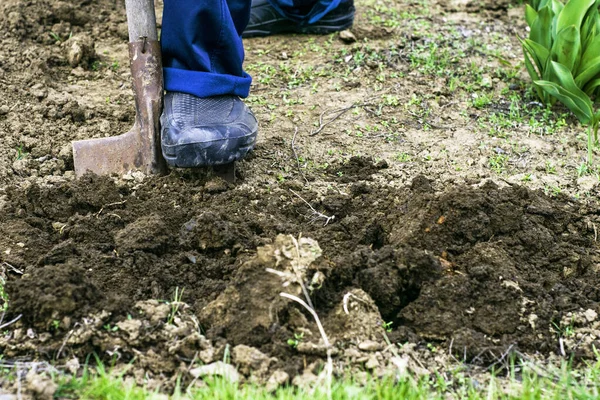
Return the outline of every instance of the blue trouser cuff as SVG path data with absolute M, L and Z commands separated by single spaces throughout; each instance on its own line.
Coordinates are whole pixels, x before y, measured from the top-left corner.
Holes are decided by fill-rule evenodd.
M 216 73 L 186 70 L 183 69 L 164 67 L 164 84 L 167 91 L 188 93 L 200 97 L 211 97 L 226 94 L 235 95 L 244 98 L 248 96 L 252 79 L 248 74 L 244 72 L 242 77 Z
M 312 7 L 308 13 L 301 11 L 297 7 L 299 3 L 307 3 L 306 1 L 294 0 L 269 0 L 269 2 L 274 9 L 281 15 L 289 19 L 298 23 L 307 25 L 312 24 L 318 21 L 335 8 L 341 3 L 341 0 L 323 0 L 309 1 L 308 3 L 312 5 Z

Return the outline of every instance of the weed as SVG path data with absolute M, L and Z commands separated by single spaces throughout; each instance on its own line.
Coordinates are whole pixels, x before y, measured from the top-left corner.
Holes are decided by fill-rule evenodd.
M 300 333 L 294 333 L 294 338 L 290 338 L 287 340 L 287 344 L 291 347 L 295 349 L 297 348 L 299 344 L 303 341 L 304 337 L 304 333 L 302 332 Z
M 182 298 L 184 290 L 182 287 L 181 292 L 177 286 L 174 293 L 173 298 L 173 299 L 169 304 L 171 307 L 167 321 L 167 324 L 172 324 L 182 303 Z
M 383 329 L 387 332 L 389 333 L 393 331 L 392 330 L 393 321 L 388 321 L 390 322 L 383 322 L 382 325 Z
M 411 156 L 408 153 L 402 152 L 396 155 L 395 159 L 400 162 L 408 162 L 411 160 Z
M 21 160 L 27 157 L 28 153 L 24 150 L 23 145 L 21 145 L 16 148 L 16 150 L 17 154 L 15 160 Z
M 119 327 L 115 325 L 111 325 L 110 323 L 103 325 L 103 329 L 110 332 L 115 332 L 119 330 Z
M 502 154 L 497 154 L 495 155 L 490 157 L 488 161 L 488 163 L 491 169 L 495 172 L 499 174 L 503 173 L 505 170 L 509 159 L 508 155 Z

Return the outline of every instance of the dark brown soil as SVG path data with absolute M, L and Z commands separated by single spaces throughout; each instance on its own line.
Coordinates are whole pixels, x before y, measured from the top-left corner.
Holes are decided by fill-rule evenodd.
M 499 187 L 491 182 L 478 186 L 461 186 L 436 194 L 427 178 L 417 177 L 410 188 L 394 189 L 363 181 L 352 185 L 348 194 L 330 193 L 322 197 L 288 184 L 318 211 L 336 218 L 325 226 L 295 193 L 281 189 L 274 192 L 230 186 L 219 179 L 175 174 L 149 180 L 135 188 L 92 176 L 57 188 L 31 187 L 25 190 L 11 190 L 0 223 L 0 247 L 3 261 L 26 273 L 22 276 L 10 274 L 6 289 L 11 300 L 10 315 L 23 314 L 23 325 L 47 330 L 66 317 L 72 320 L 105 310 L 112 311 L 112 322 L 124 320 L 138 300 L 171 299 L 176 288 L 183 289 L 183 301 L 192 305 L 210 339 L 255 346 L 284 360 L 295 355 L 284 341 L 295 333 L 289 307 L 278 306 L 278 322 L 268 324 L 269 306 L 282 288 L 278 280 L 264 274 L 271 261 L 255 256 L 256 248 L 273 242 L 277 234 L 303 235 L 317 240 L 324 254 L 312 268 L 326 274 L 324 284 L 313 292 L 316 310 L 327 321 L 344 294 L 359 287 L 374 300 L 384 321 L 394 321 L 393 341 L 440 341 L 466 359 L 494 357 L 510 346 L 524 351 L 557 352 L 556 334 L 549 328 L 567 312 L 598 307 L 600 296 L 595 225 L 598 211 L 566 197 L 551 198 L 518 186 Z M 93 350 L 89 345 L 74 352 Z
M 278 296 L 282 290 L 300 295 L 296 282 L 288 285 L 265 269 L 290 272 L 296 252 L 305 251 L 303 279 L 332 343 L 338 369 L 357 365 L 364 372 L 369 356 L 384 366 L 382 327 L 392 323 L 389 339 L 396 344 L 444 346 L 459 360 L 490 365 L 509 349 L 545 355 L 558 353 L 565 322 L 585 327 L 600 314 L 600 286 L 597 238 L 600 210 L 597 204 L 560 195 L 554 197 L 513 184 L 597 198 L 598 178 L 576 174 L 586 150 L 573 131 L 544 116 L 544 128 L 517 123 L 497 133 L 486 119 L 497 114 L 494 103 L 529 108 L 528 81 L 520 66 L 518 37 L 526 34 L 522 12 L 510 1 L 407 1 L 357 2 L 356 43 L 333 36 L 280 36 L 246 41 L 247 69 L 255 78 L 249 103 L 261 122 L 259 143 L 251 156 L 238 164 L 238 182 L 230 184 L 205 172 L 174 171 L 165 177 L 74 178 L 70 141 L 127 132 L 134 118 L 126 48 L 127 32 L 123 3 L 110 0 L 1 0 L 0 5 L 0 277 L 6 277 L 9 308 L 0 325 L 21 315 L 0 338 L 0 355 L 11 360 L 84 360 L 92 353 L 127 363 L 136 358 L 136 379 L 145 385 L 147 376 L 158 377 L 160 387 L 171 389 L 178 374 L 186 374 L 195 360 L 207 364 L 223 359 L 231 345 L 234 362 L 245 376 L 257 374 L 264 383 L 272 370 L 283 370 L 291 376 L 319 369 L 326 353 L 312 317 L 303 308 Z M 591 358 L 598 334 L 587 339 L 568 338 L 567 357 Z M 474 106 L 475 93 L 494 99 L 488 107 Z M 74 64 L 71 53 L 75 47 L 84 49 Z M 245 352 L 261 362 L 243 362 Z M 301 337 L 296 349 L 288 340 Z M 365 349 L 364 341 L 378 342 Z

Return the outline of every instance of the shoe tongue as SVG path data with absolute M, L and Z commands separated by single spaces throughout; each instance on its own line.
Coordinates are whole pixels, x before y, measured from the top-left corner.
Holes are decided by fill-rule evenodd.
M 185 125 L 199 125 L 225 123 L 229 121 L 230 116 L 234 104 L 232 96 L 220 96 L 205 98 L 201 98 L 191 95 L 183 93 L 178 93 L 173 100 L 173 114 L 175 121 L 181 121 Z

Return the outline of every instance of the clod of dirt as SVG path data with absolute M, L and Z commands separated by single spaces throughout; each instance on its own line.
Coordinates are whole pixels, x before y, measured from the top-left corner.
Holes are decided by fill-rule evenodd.
M 35 269 L 10 285 L 6 289 L 8 295 L 11 300 L 11 311 L 16 314 L 22 314 L 24 319 L 35 326 L 48 329 L 54 321 L 59 321 L 64 317 L 76 318 L 83 316 L 97 306 L 104 296 L 86 275 L 86 271 L 80 266 L 65 264 L 57 264 Z
M 27 374 L 25 378 L 26 385 L 25 389 L 30 391 L 35 394 L 35 397 L 40 400 L 49 400 L 53 399 L 55 393 L 58 388 L 58 384 L 53 381 L 51 377 L 45 374 L 41 375 L 42 374 L 37 373 L 35 369 L 31 369 Z
M 298 296 L 303 296 L 299 281 L 303 281 L 307 275 L 309 267 L 319 256 L 321 251 L 317 243 L 309 238 L 295 239 L 288 235 L 279 235 L 273 244 L 258 248 L 256 256 L 242 265 L 233 278 L 232 282 L 218 298 L 202 309 L 199 315 L 201 323 L 209 329 L 209 335 L 225 335 L 229 342 L 235 344 L 246 344 L 259 347 L 270 342 L 273 335 L 276 331 L 283 328 L 281 324 L 290 303 L 278 294 L 283 291 Z M 268 274 L 267 269 L 275 272 Z
M 223 378 L 231 383 L 236 383 L 240 380 L 240 376 L 235 367 L 230 364 L 225 363 L 221 361 L 217 361 L 217 362 L 199 367 L 191 369 L 190 372 L 191 375 L 196 378 L 210 376 L 219 376 Z
M 118 252 L 124 252 L 145 251 L 158 254 L 168 246 L 169 242 L 173 240 L 169 235 L 165 222 L 160 216 L 154 214 L 147 216 L 141 217 L 118 232 L 115 237 L 116 248 Z
M 67 59 L 71 67 L 75 68 L 79 66 L 86 68 L 88 67 L 90 62 L 95 58 L 95 45 L 93 40 L 88 35 L 80 34 L 72 37 L 67 41 L 65 42 L 66 54 Z
M 232 361 L 237 368 L 239 372 L 247 376 L 252 375 L 255 379 L 260 377 L 265 381 L 269 376 L 269 369 L 272 363 L 275 363 L 277 360 L 266 355 L 257 349 L 255 348 L 244 345 L 236 345 L 232 351 Z

